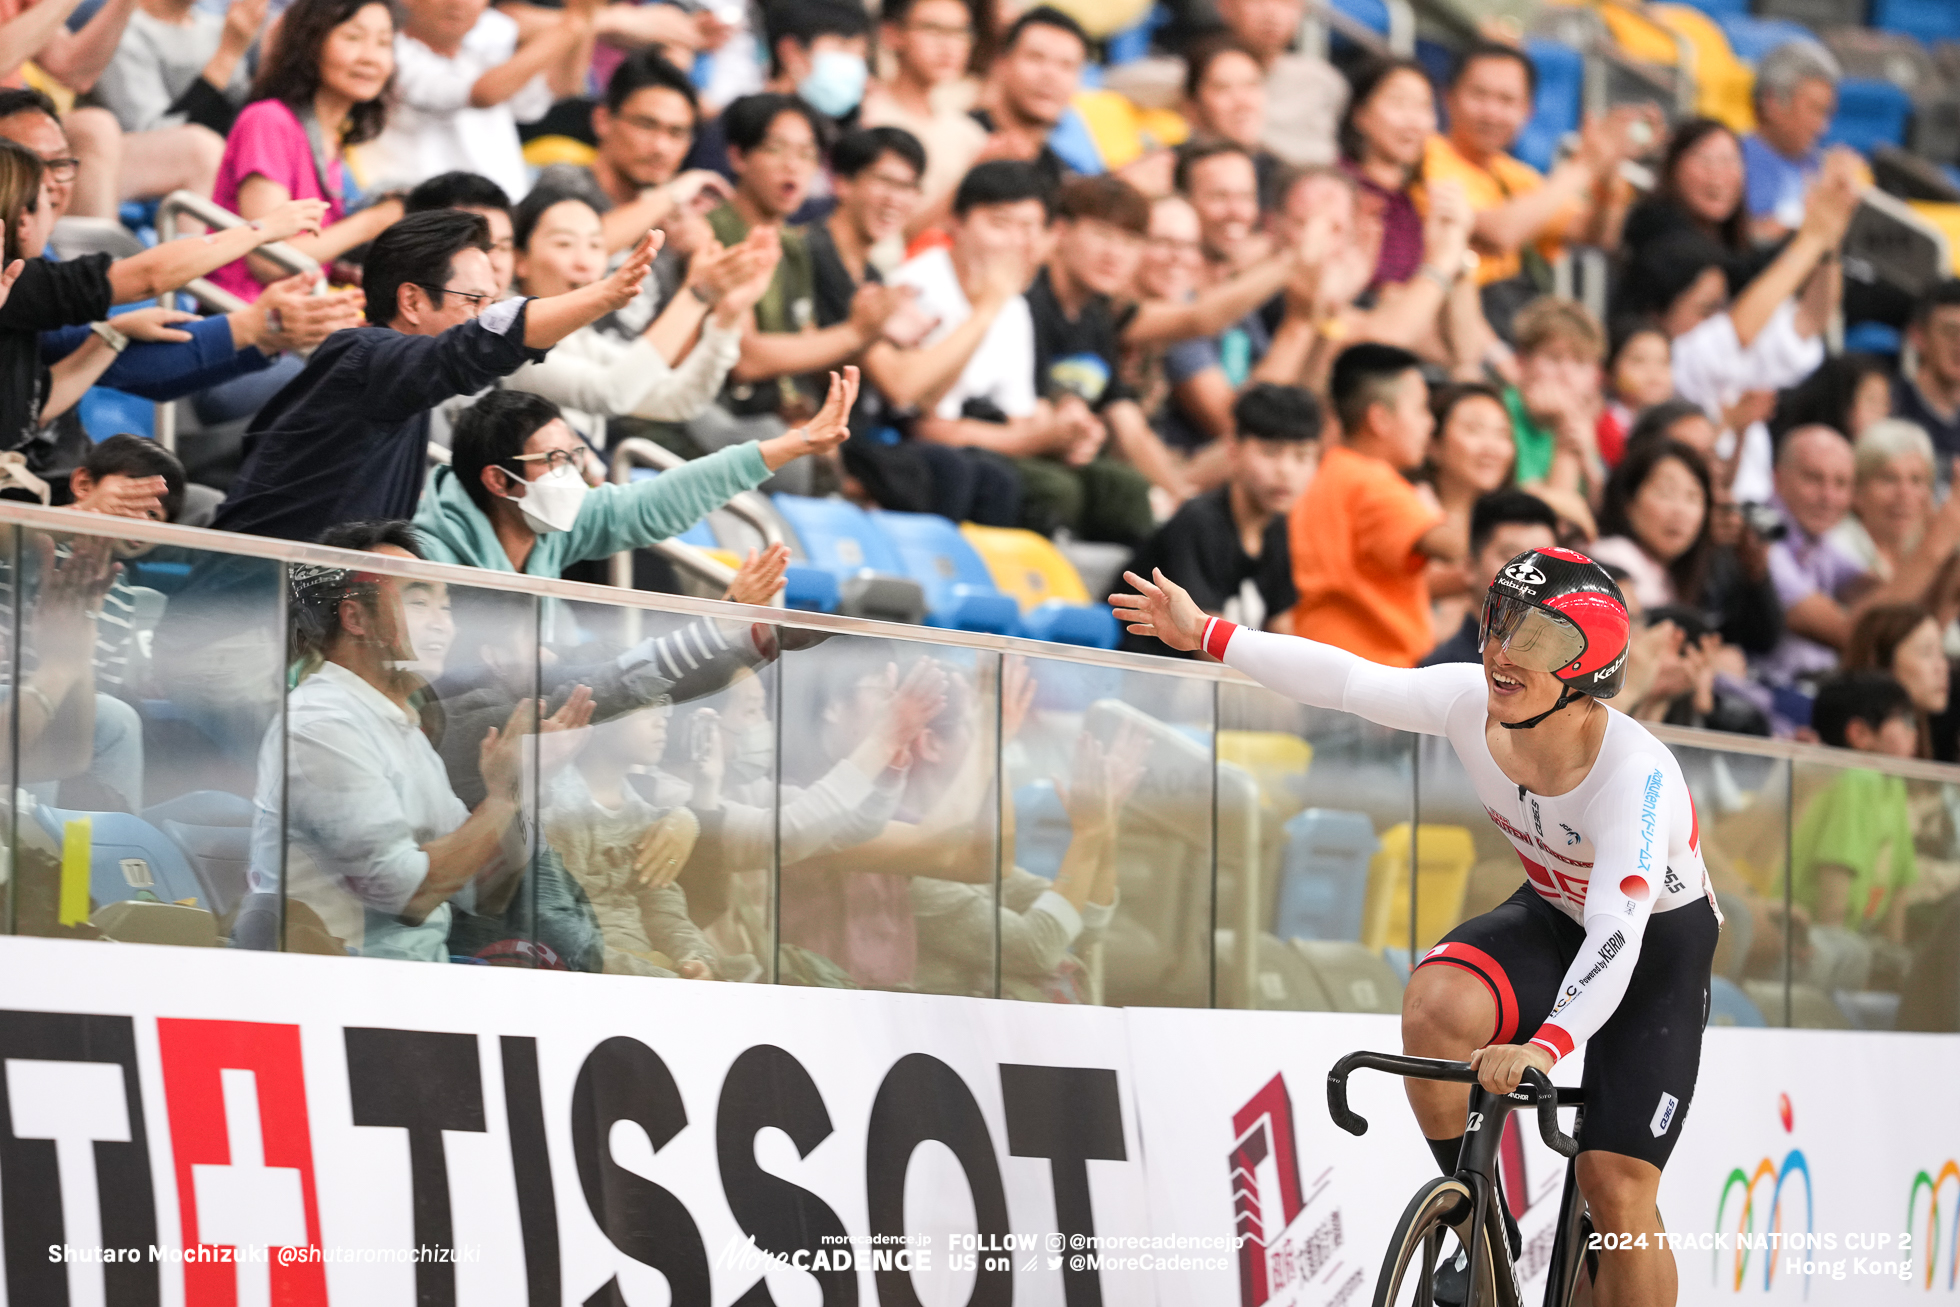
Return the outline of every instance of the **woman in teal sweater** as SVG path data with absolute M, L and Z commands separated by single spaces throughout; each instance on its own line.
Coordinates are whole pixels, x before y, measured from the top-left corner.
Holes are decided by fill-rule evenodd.
M 413 520 L 430 560 L 555 578 L 572 562 L 603 558 L 680 534 L 741 491 L 750 490 L 799 456 L 832 453 L 848 435 L 848 418 L 859 388 L 858 368 L 832 373 L 826 402 L 810 422 L 769 440 L 734 445 L 643 482 L 588 484 L 597 462 L 551 401 L 522 391 L 492 390 L 463 413 L 454 427 L 451 465 L 434 469 Z

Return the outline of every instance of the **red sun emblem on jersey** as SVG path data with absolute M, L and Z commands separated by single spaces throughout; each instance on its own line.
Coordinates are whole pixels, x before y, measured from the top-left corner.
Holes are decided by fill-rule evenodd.
M 1645 901 L 1650 896 L 1650 888 L 1647 881 L 1642 877 L 1636 874 L 1625 877 L 1620 883 L 1620 889 L 1623 894 L 1638 901 Z

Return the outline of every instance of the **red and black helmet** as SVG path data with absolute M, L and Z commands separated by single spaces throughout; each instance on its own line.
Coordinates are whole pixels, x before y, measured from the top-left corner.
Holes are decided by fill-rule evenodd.
M 1482 615 L 1478 650 L 1494 638 L 1519 667 L 1552 673 L 1570 689 L 1602 700 L 1616 695 L 1624 684 L 1630 623 L 1626 602 L 1613 578 L 1594 560 L 1564 547 L 1522 552 L 1499 570 L 1488 591 Z

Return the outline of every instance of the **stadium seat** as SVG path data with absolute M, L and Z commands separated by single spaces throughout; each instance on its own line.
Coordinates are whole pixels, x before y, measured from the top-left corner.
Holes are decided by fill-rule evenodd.
M 1305 958 L 1317 977 L 1333 1011 L 1390 1014 L 1400 1012 L 1403 985 L 1393 968 L 1380 955 L 1353 941 L 1312 941 L 1295 939 L 1292 944 Z
M 1390 17 L 1388 5 L 1382 0 L 1332 0 L 1331 7 L 1335 10 L 1376 33 L 1386 40 L 1390 32 Z
M 1583 110 L 1584 58 L 1578 51 L 1552 41 L 1533 39 L 1526 42 L 1527 51 L 1537 69 L 1538 81 L 1533 114 L 1523 129 L 1512 152 L 1541 172 L 1550 170 L 1560 142 L 1566 134 L 1580 128 Z
M 1021 609 L 1020 634 L 1032 638 L 1106 649 L 1115 648 L 1119 634 L 1118 624 L 1107 605 L 1093 603 L 1073 567 L 1053 543 L 1035 532 L 1014 528 L 994 528 L 965 523 L 959 529 L 983 559 L 999 590 L 1017 599 Z
M 145 810 L 143 818 L 169 836 L 184 853 L 204 892 L 204 900 L 211 911 L 222 917 L 235 909 L 246 894 L 250 852 L 250 831 L 254 810 L 251 800 L 224 790 L 196 790 Z
M 1313 748 L 1310 742 L 1290 732 L 1220 729 L 1216 736 L 1216 751 L 1219 762 L 1241 768 L 1257 781 L 1264 809 L 1289 818 L 1305 805 L 1305 776 L 1313 757 Z
M 1279 895 L 1274 932 L 1283 938 L 1313 940 L 1357 940 L 1361 938 L 1371 862 L 1381 845 L 1366 813 L 1309 807 L 1285 823 L 1286 841 L 1282 858 Z
M 1913 154 L 1898 161 L 1902 165 L 1936 173 L 1940 164 L 1960 160 L 1960 89 L 1923 44 L 1910 36 L 1854 27 L 1843 27 L 1821 32 L 1824 42 L 1839 61 L 1845 77 L 1890 82 L 1906 92 L 1912 100 L 1912 117 L 1907 145 Z M 1880 184 L 1903 198 L 1954 199 L 1943 185 L 1938 193 L 1919 195 L 1896 189 L 1880 173 Z M 1945 179 L 1933 178 L 1936 186 Z
M 1847 77 L 1840 82 L 1837 112 L 1823 140 L 1824 145 L 1848 145 L 1864 154 L 1881 145 L 1903 146 L 1914 105 L 1906 91 L 1888 81 Z
M 36 819 L 51 839 L 64 846 L 70 823 L 86 820 L 89 824 L 90 896 L 97 905 L 129 899 L 149 898 L 166 902 L 192 900 L 208 908 L 199 881 L 179 848 L 162 832 L 143 819 L 127 813 L 74 811 L 41 805 L 36 808 Z
M 1263 932 L 1256 939 L 1251 995 L 1243 995 L 1239 968 L 1236 932 L 1228 928 L 1215 931 L 1215 959 L 1218 1000 L 1221 1006 L 1235 1006 L 1261 1010 L 1328 1011 L 1347 1010 L 1337 1007 L 1310 963 L 1300 951 Z
M 1012 792 L 1014 823 L 1014 847 L 1011 854 L 1014 865 L 1046 879 L 1054 880 L 1072 838 L 1072 829 L 1065 806 L 1053 781 L 1045 779 L 1021 786 Z
M 104 386 L 92 386 L 84 392 L 78 404 L 78 414 L 83 427 L 91 440 L 99 442 L 117 434 L 132 434 L 148 439 L 154 439 L 155 419 L 155 406 L 153 402 Z
M 1804 983 L 1793 983 L 1789 988 L 1789 1028 L 1850 1030 L 1852 1023 L 1827 992 L 1816 986 Z M 1765 1017 L 1767 1026 L 1782 1026 L 1785 1009 L 1784 985 L 1779 980 L 1751 980 L 1744 983 L 1744 991 Z
M 1916 201 L 1909 206 L 1917 215 L 1939 230 L 1946 238 L 1948 244 L 1950 269 L 1952 275 L 1960 276 L 1960 204 Z
M 1822 35 L 1828 35 L 1828 29 L 1858 28 L 1863 24 L 1868 0 L 1759 0 L 1757 11 L 1761 17 L 1787 19 L 1801 24 Z
M 732 566 L 737 566 L 750 548 L 760 548 L 761 540 L 755 529 L 724 511 L 717 510 L 675 538 L 682 542 L 723 557 Z M 785 570 L 783 605 L 801 611 L 836 612 L 839 604 L 839 589 L 836 577 L 826 570 L 793 558 Z M 635 469 L 635 480 L 644 472 L 651 473 L 652 469 Z
M 1416 948 L 1427 948 L 1460 921 L 1471 868 L 1477 860 L 1472 834 L 1466 827 L 1423 823 L 1417 841 Z M 1403 945 L 1410 939 L 1410 880 L 1411 826 L 1404 821 L 1386 831 L 1370 865 L 1361 937 L 1363 943 L 1376 950 L 1390 944 Z
M 1692 6 L 1712 18 L 1718 19 L 1733 18 L 1747 18 L 1750 14 L 1749 0 L 1687 0 Z
M 1017 631 L 1020 607 L 1013 597 L 1001 592 L 980 556 L 951 520 L 936 515 L 881 511 L 871 515 L 897 549 L 906 574 L 919 583 L 925 594 L 925 624 L 935 627 L 1007 635 Z
M 1901 1001 L 1900 994 L 1883 991 L 1860 991 L 1838 990 L 1831 995 L 1839 1010 L 1856 1030 L 1890 1030 L 1894 1028 Z
M 207 910 L 182 904 L 134 900 L 120 900 L 105 905 L 91 915 L 90 922 L 108 938 L 119 942 L 157 944 L 184 947 L 216 947 L 219 942 L 214 915 Z
M 893 544 L 868 514 L 846 501 L 779 494 L 773 497 L 774 506 L 793 530 L 809 564 L 833 575 L 839 590 L 838 611 L 848 615 L 914 623 L 925 615 L 925 597 L 920 585 L 905 574 L 904 564 Z
M 1763 19 L 1748 17 L 1745 5 L 1741 12 L 1733 15 L 1714 15 L 1737 58 L 1753 66 L 1774 49 L 1793 40 L 1815 40 L 1814 35 L 1802 25 L 1783 19 Z
M 1862 322 L 1846 328 L 1843 346 L 1846 352 L 1874 354 L 1896 358 L 1902 351 L 1903 339 L 1898 329 L 1882 323 L 1872 322 Z
M 1737 58 L 1722 28 L 1703 11 L 1686 4 L 1653 5 L 1648 13 L 1671 32 L 1687 42 L 1692 51 L 1696 112 L 1721 122 L 1740 133 L 1754 129 L 1753 89 L 1754 72 Z
M 1740 986 L 1725 976 L 1716 975 L 1711 978 L 1709 1025 L 1714 1026 L 1745 1027 L 1764 1027 L 1767 1023 L 1762 1012 Z
M 1960 7 L 1951 0 L 1873 0 L 1869 25 L 1882 30 L 1910 35 L 1930 47 L 1941 41 L 1960 41 Z

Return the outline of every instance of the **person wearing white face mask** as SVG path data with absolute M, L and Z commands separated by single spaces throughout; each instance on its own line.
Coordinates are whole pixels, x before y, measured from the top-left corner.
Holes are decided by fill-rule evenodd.
M 809 423 L 769 440 L 731 446 L 650 480 L 621 485 L 596 483 L 602 471 L 590 448 L 571 431 L 554 403 L 538 395 L 512 390 L 491 391 L 457 418 L 450 465 L 432 471 L 414 520 L 431 560 L 557 578 L 570 563 L 606 557 L 679 534 L 740 491 L 751 489 L 799 456 L 832 450 L 848 435 L 847 418 L 858 391 L 858 369 L 848 366 L 841 377 L 833 372 L 826 404 Z

